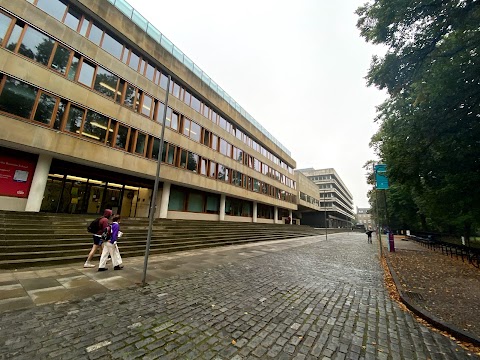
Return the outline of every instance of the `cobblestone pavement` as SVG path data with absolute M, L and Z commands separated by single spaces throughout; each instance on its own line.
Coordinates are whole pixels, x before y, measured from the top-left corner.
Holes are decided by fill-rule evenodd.
M 328 236 L 328 241 L 319 236 L 317 242 L 186 273 L 153 283 L 144 288 L 132 287 L 100 294 L 81 300 L 9 312 L 0 315 L 0 359 L 39 359 L 48 358 L 71 359 L 216 359 L 455 359 L 478 358 L 457 346 L 455 342 L 421 325 L 391 301 L 383 285 L 383 271 L 379 265 L 377 245 L 367 245 L 363 234 L 336 234 Z

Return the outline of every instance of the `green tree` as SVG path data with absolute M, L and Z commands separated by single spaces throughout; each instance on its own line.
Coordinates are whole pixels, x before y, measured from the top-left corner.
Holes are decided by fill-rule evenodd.
M 480 1 L 476 0 L 401 0 L 397 1 L 375 0 L 356 10 L 359 17 L 357 25 L 365 39 L 371 43 L 386 45 L 388 49 L 384 57 L 374 57 L 367 78 L 368 84 L 388 91 L 389 97 L 379 108 L 377 120 L 380 124 L 379 130 L 372 138 L 372 144 L 378 155 L 388 164 L 388 173 L 393 189 L 396 185 L 401 199 L 410 194 L 424 226 L 444 231 L 462 232 L 469 237 L 471 228 L 480 226 L 480 107 Z

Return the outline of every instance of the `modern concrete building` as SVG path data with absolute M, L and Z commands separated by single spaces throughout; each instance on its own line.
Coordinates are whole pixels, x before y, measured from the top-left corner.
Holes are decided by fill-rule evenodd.
M 62 213 L 98 213 L 108 207 L 124 216 L 148 217 L 162 132 L 164 136 L 156 217 L 175 219 L 193 219 L 275 223 L 280 222 L 299 208 L 316 207 L 318 199 L 298 197 L 297 181 L 293 170 L 296 164 L 289 151 L 270 134 L 181 51 L 123 0 L 0 0 L 0 210 L 57 212 Z M 337 200 L 328 206 L 332 225 L 349 220 L 349 193 L 340 181 L 333 182 L 329 197 L 334 193 Z M 163 112 L 166 106 L 166 127 L 162 129 Z M 305 194 L 315 198 L 309 189 Z
M 351 227 L 355 217 L 353 209 L 353 198 L 350 192 L 334 169 L 333 168 L 317 170 L 313 168 L 299 169 L 295 171 L 300 172 L 315 184 L 316 184 L 320 199 L 320 207 L 321 213 L 315 211 L 305 212 L 302 215 L 302 224 L 320 227 L 325 227 L 325 217 L 327 220 L 327 227 L 334 228 L 347 228 Z

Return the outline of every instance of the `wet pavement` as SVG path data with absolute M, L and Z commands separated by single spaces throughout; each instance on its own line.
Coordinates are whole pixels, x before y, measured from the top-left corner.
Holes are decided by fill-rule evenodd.
M 403 311 L 389 297 L 383 283 L 383 272 L 378 260 L 378 244 L 367 245 L 365 234 L 329 234 L 327 242 L 323 236 L 176 253 L 150 257 L 148 284 L 145 288 L 136 285 L 141 281 L 143 258 L 124 259 L 125 270 L 98 272 L 94 269 L 82 269 L 82 265 L 0 272 L 0 359 L 118 359 L 366 359 L 455 359 L 478 358 L 459 347 L 454 341 L 417 323 L 410 314 Z

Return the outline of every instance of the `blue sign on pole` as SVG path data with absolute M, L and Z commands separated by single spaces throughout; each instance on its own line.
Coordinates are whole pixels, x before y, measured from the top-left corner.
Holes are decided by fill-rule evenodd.
M 379 189 L 383 189 L 385 190 L 389 188 L 388 177 L 387 179 L 386 172 L 386 165 L 384 164 L 377 164 L 379 165 L 375 165 L 375 172 L 376 188 Z

